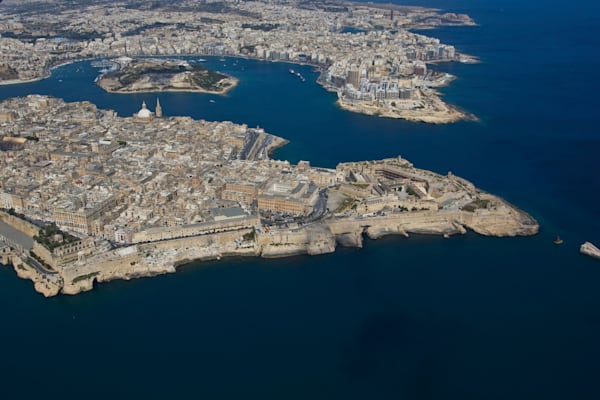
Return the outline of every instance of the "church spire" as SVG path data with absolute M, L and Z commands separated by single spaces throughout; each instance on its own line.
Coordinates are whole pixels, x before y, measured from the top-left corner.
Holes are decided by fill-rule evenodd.
M 162 108 L 160 104 L 158 97 L 157 99 L 155 112 L 155 116 L 158 118 L 162 117 Z

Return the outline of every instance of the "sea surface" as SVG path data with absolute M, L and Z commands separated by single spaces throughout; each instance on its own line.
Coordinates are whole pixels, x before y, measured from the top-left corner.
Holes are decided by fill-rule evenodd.
M 228 58 L 207 58 L 206 65 L 237 76 L 241 83 L 226 96 L 175 93 L 159 95 L 165 115 L 189 115 L 196 119 L 228 120 L 260 127 L 291 142 L 273 156 L 333 168 L 338 162 L 404 156 L 418 167 L 444 173 L 451 171 L 528 211 L 542 224 L 539 236 L 524 238 L 485 238 L 472 233 L 448 239 L 424 236 L 367 240 L 363 249 L 340 249 L 333 254 L 272 260 L 239 258 L 183 266 L 177 274 L 101 284 L 90 293 L 45 299 L 9 268 L 0 269 L 0 398 L 298 399 L 600 399 L 600 262 L 578 254 L 579 245 L 587 240 L 600 244 L 600 126 L 599 122 L 600 16 L 598 4 L 517 1 L 431 0 L 411 3 L 471 14 L 480 26 L 443 28 L 426 32 L 483 61 L 475 65 L 455 63 L 436 66 L 459 77 L 443 91 L 445 100 L 479 116 L 480 121 L 438 126 L 352 114 L 335 107 L 336 96 L 314 83 L 318 75 L 311 67 Z M 29 84 L 0 87 L 0 99 L 34 93 L 55 95 L 68 101 L 87 100 L 127 117 L 138 110 L 143 99 L 154 109 L 156 94 L 117 95 L 104 93 L 93 82 L 98 71 L 85 62 L 57 68 L 49 79 Z M 308 78 L 304 83 L 288 72 L 291 67 Z M 551 243 L 558 234 L 565 240 L 561 247 Z

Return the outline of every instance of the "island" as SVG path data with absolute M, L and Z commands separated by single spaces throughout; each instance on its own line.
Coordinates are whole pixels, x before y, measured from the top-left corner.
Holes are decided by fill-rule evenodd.
M 199 260 L 211 260 L 234 256 L 282 257 L 299 254 L 314 255 L 333 252 L 337 246 L 363 246 L 364 235 L 374 239 L 387 235 L 431 234 L 446 237 L 471 231 L 497 237 L 535 235 L 539 226 L 531 216 L 500 198 L 475 187 L 472 183 L 451 173 L 443 175 L 417 168 L 402 156 L 388 159 L 340 163 L 334 168 L 311 166 L 309 161 L 291 162 L 271 159 L 270 153 L 288 141 L 259 129 L 228 122 L 197 121 L 187 117 L 162 117 L 162 112 L 152 112 L 145 103 L 137 114 L 125 118 L 87 102 L 68 103 L 55 97 L 32 95 L 0 102 L 0 210 L 0 258 L 4 265 L 12 265 L 19 276 L 33 281 L 35 289 L 46 296 L 78 293 L 91 290 L 96 282 L 143 277 L 175 272 L 178 266 Z
M 237 2 L 201 2 L 194 0 L 155 2 L 128 0 L 101 2 L 74 0 L 68 3 L 33 1 L 0 4 L 0 85 L 31 81 L 48 76 L 53 67 L 66 63 L 86 59 L 155 58 L 162 57 L 180 59 L 184 56 L 244 57 L 271 62 L 282 62 L 311 65 L 319 72 L 318 84 L 337 94 L 337 102 L 342 109 L 368 115 L 437 124 L 476 119 L 473 115 L 443 101 L 438 88 L 450 83 L 455 77 L 441 71 L 437 64 L 445 62 L 476 63 L 476 58 L 462 53 L 451 44 L 442 43 L 439 39 L 414 32 L 444 26 L 473 26 L 477 24 L 468 15 L 444 12 L 430 8 L 333 0 L 273 2 L 267 1 Z M 223 93 L 234 84 L 232 78 L 194 69 L 201 66 L 183 66 L 185 71 L 179 71 L 180 61 L 166 62 L 161 66 L 147 65 L 148 61 L 135 61 L 122 70 L 104 75 L 98 83 L 106 90 L 120 92 L 190 90 Z
M 114 70 L 110 70 L 102 74 L 97 81 L 98 85 L 108 92 L 121 93 L 177 92 L 177 91 L 210 93 L 215 94 L 224 94 L 237 84 L 236 78 L 208 69 L 199 62 L 192 65 L 188 61 L 168 59 L 132 59 L 128 57 L 121 57 L 114 62 Z

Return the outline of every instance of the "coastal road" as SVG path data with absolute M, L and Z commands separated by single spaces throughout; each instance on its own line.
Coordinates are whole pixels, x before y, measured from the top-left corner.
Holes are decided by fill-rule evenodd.
M 47 269 L 40 263 L 35 259 L 28 255 L 26 257 L 27 262 L 32 266 L 40 273 L 44 275 L 55 275 L 58 273 L 55 271 L 51 271 Z

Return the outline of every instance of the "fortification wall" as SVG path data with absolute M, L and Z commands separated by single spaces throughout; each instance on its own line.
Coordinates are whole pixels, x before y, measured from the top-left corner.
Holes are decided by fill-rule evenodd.
M 3 211 L 0 211 L 0 219 L 7 224 L 20 231 L 31 237 L 37 236 L 40 228 L 30 223 L 15 216 L 9 214 Z

